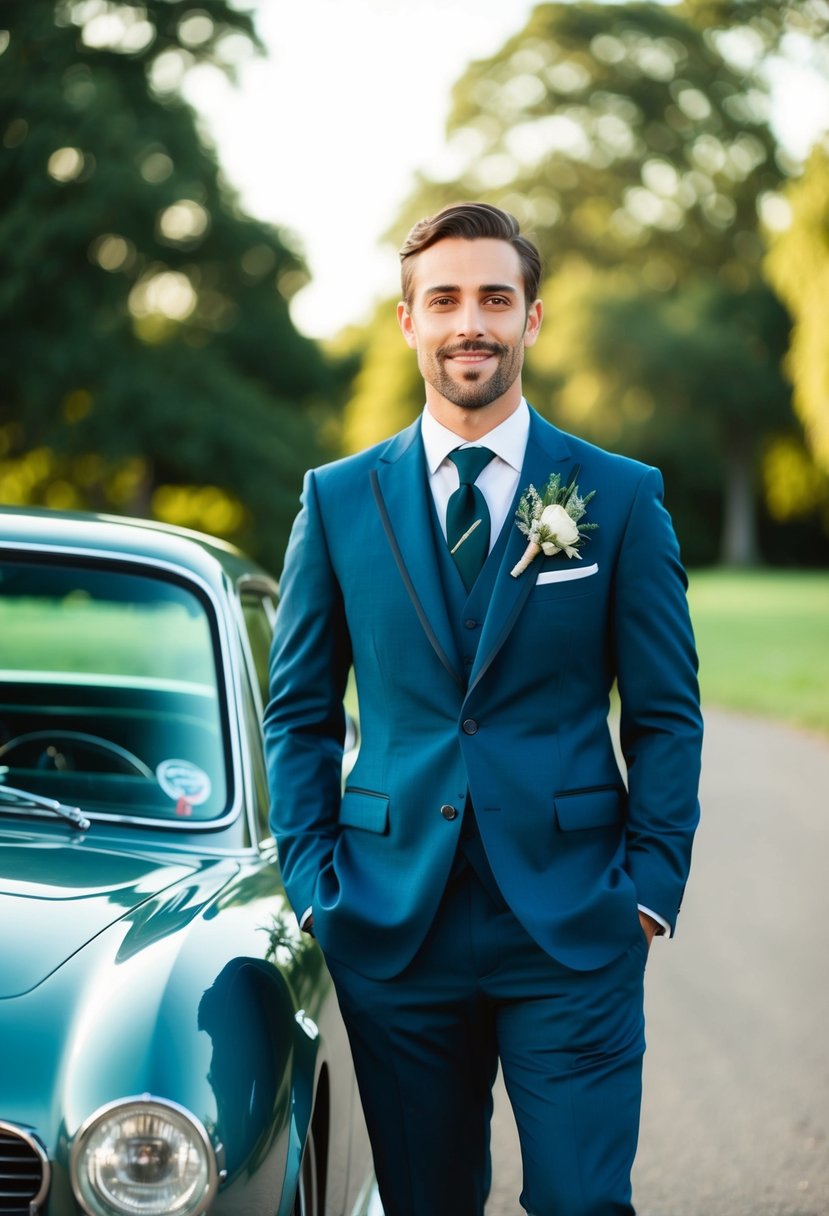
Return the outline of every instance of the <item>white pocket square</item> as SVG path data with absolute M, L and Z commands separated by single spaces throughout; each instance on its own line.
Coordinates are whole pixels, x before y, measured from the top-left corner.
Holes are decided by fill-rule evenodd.
M 541 572 L 537 577 L 536 585 L 540 585 L 558 582 L 562 582 L 585 578 L 598 573 L 598 563 L 588 566 L 562 570 Z

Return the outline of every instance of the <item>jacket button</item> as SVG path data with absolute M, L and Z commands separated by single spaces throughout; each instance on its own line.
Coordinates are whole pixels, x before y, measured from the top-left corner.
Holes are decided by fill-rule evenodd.
M 440 813 L 445 820 L 449 821 L 453 820 L 457 817 L 458 813 L 456 808 L 449 804 L 443 804 L 440 809 Z
M 478 730 L 478 723 L 473 719 L 466 719 L 462 724 L 462 729 L 465 734 L 470 735 L 474 735 Z
M 478 627 L 478 621 L 470 618 L 465 620 L 464 624 L 467 629 L 472 630 Z

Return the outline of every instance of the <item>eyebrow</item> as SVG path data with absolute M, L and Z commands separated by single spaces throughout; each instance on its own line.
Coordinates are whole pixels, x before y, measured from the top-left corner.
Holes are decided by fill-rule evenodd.
M 479 294 L 505 294 L 514 296 L 518 295 L 518 289 L 511 284 L 482 284 L 478 289 Z M 458 284 L 445 284 L 425 288 L 423 292 L 424 296 L 458 293 L 461 289 Z

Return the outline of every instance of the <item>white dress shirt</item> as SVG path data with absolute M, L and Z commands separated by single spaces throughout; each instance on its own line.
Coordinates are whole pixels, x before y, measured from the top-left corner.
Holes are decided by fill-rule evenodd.
M 522 398 L 518 408 L 505 420 L 479 439 L 471 442 L 459 441 L 459 436 L 438 422 L 427 408 L 422 414 L 421 429 L 430 487 L 440 523 L 445 535 L 447 506 L 450 496 L 460 486 L 457 468 L 449 458 L 449 453 L 460 447 L 486 447 L 496 455 L 482 471 L 475 483 L 482 493 L 490 513 L 491 527 L 489 550 L 493 547 L 505 522 L 517 489 L 529 433 L 530 417 L 526 400 Z

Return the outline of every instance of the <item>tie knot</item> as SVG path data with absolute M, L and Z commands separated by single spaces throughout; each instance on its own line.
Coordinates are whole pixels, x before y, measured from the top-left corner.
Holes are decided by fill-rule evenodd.
M 488 448 L 477 446 L 478 447 L 459 448 L 449 453 L 449 459 L 457 466 L 460 485 L 472 485 L 486 466 L 494 457 L 494 453 Z

